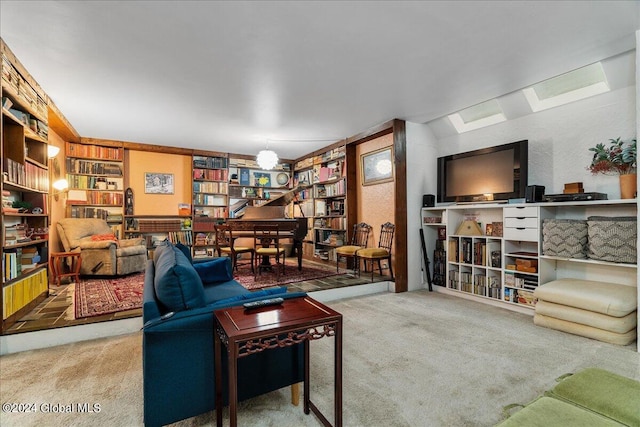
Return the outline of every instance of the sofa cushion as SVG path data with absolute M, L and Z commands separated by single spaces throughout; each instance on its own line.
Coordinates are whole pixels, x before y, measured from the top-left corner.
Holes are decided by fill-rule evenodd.
M 603 427 L 610 426 L 614 427 L 622 425 L 591 411 L 587 411 L 563 401 L 549 397 L 543 396 L 532 402 L 496 426 L 497 427 L 555 427 L 578 426 L 599 426 Z
M 637 323 L 637 312 L 634 311 L 625 316 L 619 317 L 610 316 L 603 314 L 564 305 L 557 304 L 542 300 L 538 300 L 535 309 L 535 313 L 571 322 L 585 325 L 612 332 L 621 333 L 625 333 L 636 327 Z
M 204 284 L 209 285 L 225 282 L 233 279 L 232 272 L 232 265 L 230 260 L 227 256 L 223 258 L 216 258 L 206 262 L 196 263 L 193 265 L 200 278 Z
M 181 250 L 190 263 L 193 263 L 193 260 L 191 255 L 191 251 L 189 247 L 181 243 L 177 243 L 176 242 L 175 247 Z
M 154 285 L 156 296 L 160 303 L 170 311 L 176 312 L 205 306 L 205 300 L 203 284 L 197 273 L 189 261 L 181 251 L 170 244 L 162 244 L 157 247 L 154 256 L 155 272 Z
M 625 346 L 636 340 L 636 332 L 635 328 L 625 333 L 617 333 L 597 328 L 544 315 L 536 313 L 533 320 L 535 325 L 545 327 L 596 340 L 613 344 Z
M 599 368 L 587 368 L 564 379 L 550 391 L 546 393 L 547 395 L 600 414 L 628 426 L 640 426 L 640 382 Z
M 549 282 L 540 286 L 535 290 L 534 295 L 537 299 L 600 313 L 611 316 L 622 317 L 637 309 L 637 287 L 610 283 L 577 279 L 566 278 Z

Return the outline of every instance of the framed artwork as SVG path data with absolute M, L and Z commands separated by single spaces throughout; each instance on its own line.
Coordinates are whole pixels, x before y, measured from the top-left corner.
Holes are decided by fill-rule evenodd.
M 393 181 L 394 177 L 394 173 L 393 154 L 392 147 L 388 147 L 360 155 L 361 166 L 362 184 L 363 186 L 376 184 Z
M 271 175 L 270 173 L 258 172 L 254 172 L 255 185 L 257 186 L 266 187 L 271 187 Z
M 145 172 L 145 193 L 150 194 L 174 194 L 174 175 L 166 173 L 155 173 Z

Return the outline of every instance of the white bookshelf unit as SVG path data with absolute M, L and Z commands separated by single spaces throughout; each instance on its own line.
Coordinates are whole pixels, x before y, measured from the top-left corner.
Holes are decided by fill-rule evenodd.
M 542 228 L 544 219 L 577 219 L 584 220 L 592 216 L 618 217 L 623 216 L 637 216 L 637 199 L 575 202 L 559 202 L 553 203 L 450 205 L 422 208 L 422 224 L 429 258 L 434 258 L 434 251 L 445 251 L 444 260 L 445 279 L 440 286 L 433 287 L 438 291 L 533 315 L 535 306 L 532 295 L 536 287 L 560 278 L 574 278 L 607 282 L 637 287 L 637 264 L 608 262 L 591 259 L 580 259 L 547 255 L 543 254 Z M 460 227 L 465 220 L 478 223 L 479 227 Z M 487 234 L 487 224 L 491 224 L 491 234 Z

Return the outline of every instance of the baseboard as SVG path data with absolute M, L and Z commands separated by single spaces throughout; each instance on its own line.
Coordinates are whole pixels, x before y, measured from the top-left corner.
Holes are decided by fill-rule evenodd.
M 309 296 L 321 302 L 328 302 L 336 300 L 385 292 L 394 292 L 394 282 L 386 281 L 382 282 L 379 282 L 353 286 L 349 286 L 318 291 L 308 293 Z
M 56 346 L 64 344 L 133 333 L 139 331 L 142 327 L 142 318 L 139 317 L 110 321 L 74 326 L 70 326 L 45 330 L 12 334 L 0 336 L 0 355 L 8 354 L 31 350 Z

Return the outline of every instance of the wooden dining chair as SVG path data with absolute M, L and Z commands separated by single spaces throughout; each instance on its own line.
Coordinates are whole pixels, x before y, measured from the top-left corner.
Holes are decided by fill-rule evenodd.
M 368 244 L 368 238 L 372 227 L 364 222 L 354 224 L 351 238 L 351 242 L 347 245 L 336 248 L 336 271 L 339 272 L 339 263 L 341 258 L 353 259 L 353 267 L 354 273 L 359 270 L 359 263 L 356 262 L 356 253 L 358 250 L 366 248 Z
M 369 248 L 361 249 L 356 251 L 356 262 L 359 262 L 360 259 L 364 261 L 366 271 L 367 263 L 368 261 L 370 263 L 371 273 L 371 280 L 373 283 L 374 267 L 373 263 L 377 260 L 380 275 L 382 275 L 382 268 L 381 261 L 386 260 L 392 281 L 394 279 L 391 261 L 391 252 L 394 234 L 395 232 L 395 225 L 388 222 L 381 225 L 381 230 L 379 240 L 378 248 Z
M 254 227 L 254 245 L 256 257 L 255 261 L 256 265 L 256 269 L 254 269 L 254 277 L 261 273 L 262 269 L 268 269 L 275 270 L 277 280 L 279 280 L 280 270 L 285 274 L 285 248 L 280 245 L 280 230 L 279 225 L 263 224 L 256 224 Z M 270 264 L 270 258 L 274 259 L 276 265 Z
M 251 271 L 254 272 L 254 248 L 246 246 L 236 246 L 232 228 L 227 224 L 214 224 L 215 236 L 215 245 L 218 256 L 222 256 L 224 254 L 231 257 L 234 272 L 238 270 L 238 259 L 241 254 L 249 253 L 251 257 L 250 261 Z

